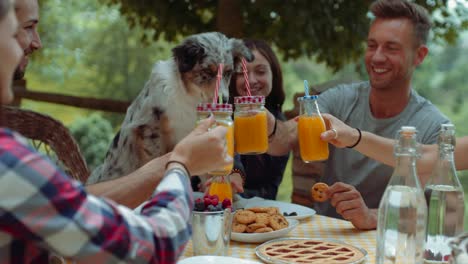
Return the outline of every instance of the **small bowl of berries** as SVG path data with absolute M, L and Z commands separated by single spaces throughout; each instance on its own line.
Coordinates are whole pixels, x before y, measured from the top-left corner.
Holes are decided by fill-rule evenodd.
M 229 248 L 232 222 L 232 201 L 227 198 L 221 201 L 217 195 L 207 195 L 196 199 L 193 213 L 192 214 L 192 229 L 193 233 L 192 237 L 193 243 L 193 251 L 195 256 L 202 255 L 209 255 L 226 256 Z

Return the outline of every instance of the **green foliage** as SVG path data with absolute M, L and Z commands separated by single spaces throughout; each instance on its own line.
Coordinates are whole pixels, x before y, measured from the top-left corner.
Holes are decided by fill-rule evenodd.
M 93 170 L 95 167 L 103 162 L 105 155 L 108 149 L 114 133 L 110 122 L 103 118 L 101 115 L 94 113 L 87 117 L 78 118 L 75 122 L 71 124 L 70 129 L 73 136 L 77 141 L 84 157 L 90 170 Z
M 132 26 L 139 25 L 148 29 L 154 30 L 154 39 L 158 39 L 163 35 L 167 41 L 175 41 L 179 37 L 206 31 L 235 32 L 236 37 L 244 37 L 264 39 L 274 43 L 281 52 L 285 59 L 296 58 L 306 55 L 310 57 L 314 55 L 319 62 L 324 62 L 335 71 L 339 69 L 351 61 L 357 61 L 363 53 L 363 48 L 362 44 L 366 37 L 369 21 L 367 14 L 371 0 L 354 1 L 332 0 L 291 0 L 287 1 L 267 0 L 260 1 L 248 0 L 229 1 L 221 0 L 194 1 L 196 0 L 176 1 L 159 0 L 147 1 L 119 0 L 100 0 L 105 3 L 112 4 L 119 4 L 120 10 L 127 18 Z M 468 28 L 468 8 L 460 1 L 436 1 L 418 0 L 416 2 L 426 7 L 434 15 L 435 35 L 436 39 L 454 43 L 460 30 Z M 232 16 L 240 19 L 232 21 Z M 453 7 L 447 8 L 451 2 Z

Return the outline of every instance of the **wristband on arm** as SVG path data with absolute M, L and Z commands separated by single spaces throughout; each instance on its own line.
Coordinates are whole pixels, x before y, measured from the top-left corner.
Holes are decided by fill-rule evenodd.
M 347 146 L 347 148 L 353 148 L 355 147 L 360 143 L 362 136 L 361 130 L 358 128 L 354 128 L 358 131 L 359 135 L 358 139 L 356 143 L 350 146 Z

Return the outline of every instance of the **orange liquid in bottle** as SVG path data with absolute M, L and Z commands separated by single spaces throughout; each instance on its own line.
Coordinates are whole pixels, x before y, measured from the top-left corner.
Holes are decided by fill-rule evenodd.
M 234 116 L 234 123 L 235 131 L 234 135 L 235 141 L 235 149 L 237 153 L 242 154 L 258 154 L 265 153 L 268 149 L 267 121 L 267 116 L 266 112 L 259 112 L 254 115 L 250 116 Z
M 226 137 L 227 151 L 227 155 L 228 155 L 232 158 L 234 158 L 234 129 L 232 125 L 228 126 L 222 123 L 218 123 L 218 125 L 226 126 L 227 130 Z M 232 162 L 228 165 L 227 165 L 221 169 L 209 173 L 212 175 L 219 176 L 224 176 L 229 174 L 232 170 L 233 166 L 233 162 Z
M 232 202 L 233 191 L 232 193 L 232 188 L 230 183 L 227 179 L 224 181 L 216 179 L 213 179 L 213 181 L 210 186 L 209 193 L 210 195 L 214 195 L 216 194 L 221 202 L 226 198 L 230 199 Z M 219 176 L 222 177 L 224 176 Z
M 325 131 L 325 124 L 323 120 L 320 116 L 317 115 L 313 116 L 300 116 L 298 122 L 298 132 L 300 152 L 301 157 L 304 162 L 308 162 L 324 160 L 328 159 L 329 154 L 328 143 L 320 139 L 320 134 Z

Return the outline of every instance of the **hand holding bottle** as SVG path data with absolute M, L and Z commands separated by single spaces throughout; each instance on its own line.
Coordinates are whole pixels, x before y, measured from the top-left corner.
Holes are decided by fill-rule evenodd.
M 341 148 L 354 145 L 359 139 L 359 133 L 356 129 L 351 127 L 347 125 L 343 122 L 335 117 L 329 114 L 321 114 L 326 124 L 326 131 L 321 134 L 321 139 L 332 144 L 336 147 Z

